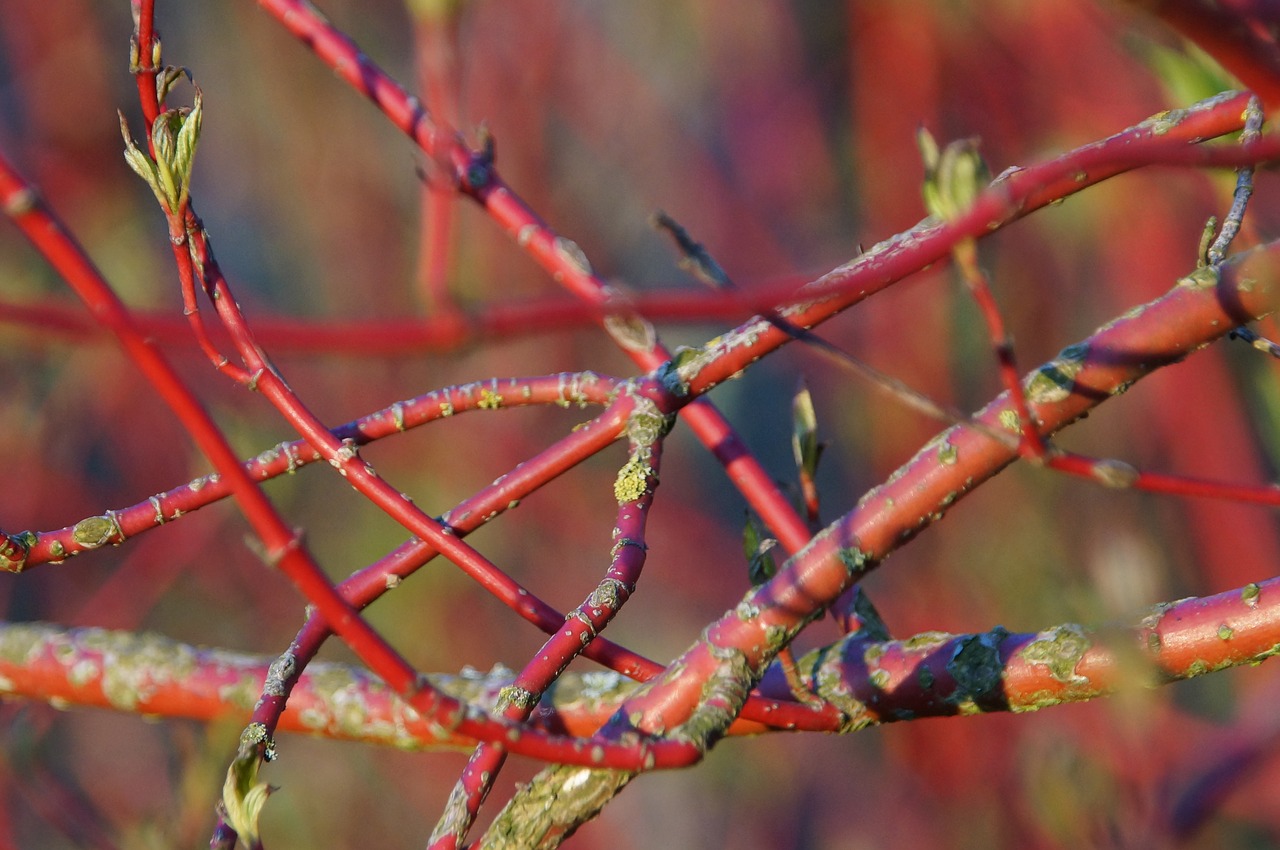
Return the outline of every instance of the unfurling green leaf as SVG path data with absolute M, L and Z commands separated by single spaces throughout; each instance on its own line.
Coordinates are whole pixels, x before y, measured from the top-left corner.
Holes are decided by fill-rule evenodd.
M 154 158 L 140 149 L 132 138 L 123 115 L 120 116 L 122 133 L 126 146 L 125 157 L 128 164 L 148 184 L 167 213 L 176 213 L 186 205 L 189 195 L 191 174 L 203 118 L 201 91 L 197 87 L 192 107 L 164 111 L 158 116 L 151 129 L 151 142 Z
M 174 85 L 184 78 L 191 82 L 191 73 L 184 67 L 166 66 L 157 73 L 156 81 L 157 91 L 157 103 L 164 103 Z
M 262 757 L 258 747 L 266 745 L 268 756 L 272 749 L 265 728 L 261 723 L 252 723 L 242 732 L 238 754 L 228 769 L 224 783 L 223 802 L 228 823 L 246 846 L 254 846 L 258 838 L 258 822 L 267 798 L 277 788 L 256 781 Z
M 811 394 L 803 381 L 792 400 L 792 447 L 796 465 L 802 476 L 812 480 L 815 476 L 824 445 L 818 441 L 816 415 Z
M 927 181 L 937 170 L 941 154 L 936 141 L 926 127 L 922 125 L 917 130 L 917 143 L 925 168 Z
M 162 206 L 166 204 L 166 197 L 158 175 L 155 162 L 146 153 L 139 149 L 132 137 L 123 113 L 118 113 L 120 121 L 122 135 L 126 144 L 125 157 L 127 163 L 149 186 Z
M 748 561 L 748 575 L 752 586 L 763 584 L 777 573 L 777 566 L 770 551 L 779 543 L 776 539 L 767 536 L 764 529 L 755 515 L 747 511 L 743 537 L 744 553 Z
M 202 101 L 202 93 L 196 88 L 193 106 L 181 125 L 177 136 L 173 167 L 176 174 L 180 176 L 181 194 L 179 200 L 179 206 L 185 205 L 189 195 L 190 179 L 203 118 Z
M 953 141 L 940 151 L 935 140 L 925 128 L 921 127 L 917 134 L 917 141 L 925 167 L 925 178 L 922 191 L 927 213 L 941 220 L 948 221 L 956 219 L 970 208 L 977 196 L 990 183 L 990 174 L 978 151 L 978 140 L 973 138 Z

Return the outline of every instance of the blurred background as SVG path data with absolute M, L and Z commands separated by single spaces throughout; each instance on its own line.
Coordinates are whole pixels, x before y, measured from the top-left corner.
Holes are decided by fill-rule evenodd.
M 976 136 L 993 173 L 1039 161 L 1215 91 L 1182 46 L 1157 25 L 1104 2 L 708 0 L 640 4 L 325 0 L 322 11 L 464 134 L 489 126 L 504 178 L 607 278 L 640 291 L 696 287 L 648 218 L 661 207 L 687 227 L 744 287 L 820 274 L 922 218 L 917 126 L 945 140 Z M 642 777 L 571 842 L 572 848 L 1265 847 L 1280 840 L 1280 769 L 1272 711 L 1280 682 L 1265 664 L 1122 698 L 1032 714 L 916 721 L 840 737 L 785 735 L 725 742 L 696 770 Z M 252 2 L 216 0 L 158 8 L 165 62 L 187 66 L 204 92 L 206 113 L 192 196 L 249 319 L 380 320 L 566 296 L 471 204 L 433 198 L 435 166 Z M 1280 540 L 1268 510 L 1114 491 L 1016 466 L 971 496 L 865 582 L 894 635 L 1119 621 L 1161 601 L 1227 590 L 1274 574 Z M 209 471 L 174 419 L 109 340 L 57 321 L 86 314 L 12 228 L 0 226 L 0 436 L 3 446 L 0 528 L 48 530 L 139 501 Z M 0 0 L 0 148 L 34 181 L 131 306 L 177 318 L 182 310 L 163 220 L 147 188 L 124 166 L 116 109 L 142 128 L 128 63 L 129 3 Z M 13 701 L 0 708 L 0 847 L 166 847 L 202 844 L 242 718 L 210 726 Z M 1193 269 L 1204 220 L 1227 209 L 1234 175 L 1150 170 L 1113 180 L 994 235 L 980 250 L 1026 370 Z M 303 623 L 301 598 L 245 546 L 246 525 L 230 504 L 218 504 L 114 548 L 0 581 L 2 618 L 156 631 L 186 642 L 275 655 Z M 1280 405 L 1273 368 L 1240 343 L 1217 346 L 1143 383 L 1062 438 L 1063 446 L 1152 469 L 1254 483 L 1273 479 Z M 744 502 L 686 430 L 669 438 L 643 584 L 609 634 L 652 658 L 669 659 L 745 592 Z M 398 752 L 283 735 L 262 829 L 269 847 L 422 847 L 466 755 Z M 801 376 L 813 390 L 825 453 L 819 476 L 825 521 L 837 518 L 941 428 L 793 345 L 712 394 L 779 481 L 793 482 L 789 404 Z M 598 329 L 586 326 L 386 355 L 284 342 L 270 350 L 303 400 L 334 425 L 435 388 L 482 378 L 586 370 L 627 377 L 635 370 Z M 974 410 L 1000 391 L 994 359 L 976 308 L 945 266 L 907 280 L 822 327 L 825 337 L 942 402 Z M 607 565 L 618 448 L 547 488 L 470 540 L 495 562 L 564 611 L 590 591 Z M 365 450 L 384 476 L 436 515 L 564 434 L 591 411 L 518 409 L 442 422 Z M 446 565 L 434 564 L 370 610 L 370 618 L 424 671 L 522 664 L 542 638 Z M 270 482 L 266 490 L 336 579 L 392 550 L 406 535 L 323 468 Z M 292 435 L 266 403 L 219 378 L 191 345 L 165 337 L 168 351 L 246 458 Z M 1278 233 L 1274 179 L 1264 173 L 1242 243 Z M 701 343 L 727 325 L 701 322 L 660 328 L 668 345 Z M 517 760 L 491 799 L 494 810 L 537 766 Z M 817 623 L 800 648 L 834 641 L 834 628 Z M 335 642 L 323 657 L 351 660 Z

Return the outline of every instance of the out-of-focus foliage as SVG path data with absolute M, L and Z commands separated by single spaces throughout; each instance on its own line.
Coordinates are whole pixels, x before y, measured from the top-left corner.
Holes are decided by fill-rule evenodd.
M 390 2 L 340 0 L 322 9 L 400 80 L 441 91 L 450 122 L 466 133 L 487 122 L 506 179 L 607 276 L 639 289 L 693 286 L 648 218 L 659 206 L 690 230 L 740 285 L 822 272 L 924 217 L 916 129 L 923 124 L 940 143 L 975 136 L 993 173 L 1104 136 L 1178 103 L 1187 77 L 1165 58 L 1183 47 L 1147 21 L 1081 2 L 747 2 L 411 4 L 458 11 L 452 22 Z M 1228 744 L 1256 754 L 1252 774 L 1188 840 L 1195 847 L 1247 847 L 1275 839 L 1280 826 L 1266 713 L 1278 686 L 1266 667 L 1035 715 L 909 722 L 840 739 L 788 736 L 725 743 L 696 771 L 643 777 L 573 841 L 572 847 L 1116 847 L 1173 841 L 1176 804 Z M 249 2 L 159 3 L 166 61 L 188 66 L 205 96 L 192 196 L 249 317 L 394 318 L 424 313 L 421 201 L 436 167 Z M 867 587 L 895 636 L 924 630 L 1033 629 L 1070 619 L 1101 623 L 1163 600 L 1223 590 L 1273 574 L 1280 555 L 1275 518 L 1263 509 L 1145 497 L 1017 467 L 965 502 L 871 577 Z M 33 177 L 132 306 L 180 312 L 162 217 L 124 161 L 116 109 L 138 123 L 128 59 L 128 3 L 0 1 L 0 145 Z M 0 324 L 0 433 L 5 441 L 0 523 L 7 531 L 53 528 L 132 503 L 207 471 L 167 411 L 106 340 Z M 203 842 L 236 731 L 14 702 L 0 707 L 0 846 L 163 847 Z M 1204 220 L 1227 207 L 1231 177 L 1165 170 L 1118 178 L 982 242 L 981 254 L 1024 366 L 1036 364 L 1191 270 Z M 3 618 L 155 630 L 191 642 L 278 653 L 303 621 L 300 599 L 244 546 L 245 526 L 230 506 L 215 506 L 122 547 L 0 582 Z M 1075 449 L 1165 471 L 1258 482 L 1277 465 L 1279 400 L 1270 366 L 1218 348 L 1151 379 L 1063 440 Z M 285 737 L 265 778 L 279 786 L 260 824 L 270 847 L 421 846 L 463 761 L 454 754 L 406 754 Z M 654 658 L 668 658 L 742 594 L 742 505 L 707 455 L 683 434 L 669 440 L 644 582 L 610 635 Z M 799 371 L 812 389 L 825 454 L 817 476 L 827 517 L 846 510 L 940 428 L 795 346 L 712 394 L 780 480 L 793 480 L 791 401 Z M 999 391 L 994 359 L 975 308 L 945 267 L 888 291 L 822 328 L 823 336 L 941 401 L 973 409 Z M 587 328 L 393 360 L 343 353 L 278 355 L 290 381 L 333 424 L 436 387 L 486 377 L 586 369 L 626 375 L 634 370 L 600 332 Z M 565 609 L 608 558 L 612 469 L 593 462 L 472 539 L 491 559 Z M 575 424 L 564 411 L 520 410 L 442 423 L 366 451 L 419 504 L 438 514 Z M 541 638 L 460 577 L 437 565 L 373 608 L 370 618 L 426 670 L 520 663 Z M 405 534 L 320 469 L 269 484 L 268 492 L 337 577 L 399 545 Z M 460 201 L 453 212 L 447 281 L 463 306 L 553 294 L 555 286 L 484 216 Z M 189 346 L 171 351 L 247 458 L 281 441 L 287 431 L 262 400 L 225 384 Z M 70 303 L 70 295 L 10 230 L 0 227 L 0 301 Z M 1245 236 L 1278 233 L 1273 182 L 1264 174 Z M 723 326 L 663 327 L 668 343 L 703 341 Z M 453 50 L 448 64 L 414 50 L 444 44 Z

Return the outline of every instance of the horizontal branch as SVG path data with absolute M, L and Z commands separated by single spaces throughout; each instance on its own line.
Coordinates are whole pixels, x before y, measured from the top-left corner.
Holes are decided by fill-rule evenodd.
M 618 380 L 588 372 L 521 378 L 493 379 L 441 388 L 391 405 L 330 430 L 335 439 L 359 447 L 443 419 L 469 412 L 539 405 L 574 406 L 607 405 L 619 387 Z M 230 484 L 216 472 L 178 486 L 134 505 L 84 519 L 61 529 L 39 532 L 22 532 L 12 535 L 26 546 L 26 556 L 0 559 L 0 571 L 20 572 L 45 563 L 57 563 L 82 552 L 114 544 L 173 521 L 230 495 Z M 321 455 L 303 440 L 285 441 L 243 462 L 242 466 L 254 481 L 265 481 L 294 472 L 321 459 Z M 466 509 L 461 507 L 452 514 L 457 517 Z
M 0 684 L 7 695 L 48 700 L 58 707 L 91 706 L 153 716 L 190 718 L 205 721 L 231 716 L 247 719 L 259 697 L 271 662 L 270 658 L 188 645 L 159 635 L 40 623 L 0 624 Z M 284 730 L 400 747 L 450 746 L 474 746 L 474 739 L 450 733 L 400 700 L 385 684 L 362 667 L 313 662 L 294 691 L 279 728 Z M 499 689 L 513 673 L 499 670 L 492 674 L 432 677 L 432 684 L 463 703 L 491 707 Z
M 1134 624 L 1093 629 L 1069 622 L 1032 634 L 1013 634 L 999 627 L 985 633 L 956 635 L 930 631 L 904 640 L 880 641 L 854 633 L 833 646 L 810 652 L 796 662 L 805 679 L 818 695 L 840 707 L 849 719 L 845 732 L 904 719 L 1000 711 L 1027 712 L 1067 702 L 1083 702 L 1127 688 L 1158 685 L 1247 664 L 1254 665 L 1280 652 L 1280 578 L 1213 595 L 1157 605 Z M 789 693 L 779 670 L 771 670 L 760 688 L 765 692 Z
M 813 651 L 796 661 L 806 686 L 841 709 L 847 720 L 838 731 L 849 732 L 879 724 L 925 717 L 1003 711 L 1023 712 L 1101 697 L 1137 681 L 1149 687 L 1262 661 L 1280 652 L 1280 578 L 1217 594 L 1156 605 L 1133 623 L 1095 629 L 1068 622 L 1034 633 L 1010 633 L 1002 629 L 970 634 L 927 633 L 885 642 L 858 632 L 831 646 Z M 273 658 L 192 646 L 158 635 L 41 623 L 0 623 L 0 684 L 7 695 L 50 702 L 60 708 L 75 706 L 106 708 L 138 714 L 203 720 L 249 716 Z M 471 748 L 475 739 L 447 731 L 415 711 L 363 667 L 314 661 L 301 676 L 280 722 L 279 730 L 402 748 Z M 530 723 L 556 734 L 590 736 L 638 686 L 615 672 L 566 672 L 544 697 Z M 498 666 L 488 672 L 466 671 L 459 675 L 429 674 L 433 685 L 454 698 L 492 712 L 501 691 L 515 681 L 515 671 Z M 762 694 L 785 699 L 792 692 L 776 665 L 761 682 Z M 738 721 L 729 735 L 769 732 L 760 724 Z

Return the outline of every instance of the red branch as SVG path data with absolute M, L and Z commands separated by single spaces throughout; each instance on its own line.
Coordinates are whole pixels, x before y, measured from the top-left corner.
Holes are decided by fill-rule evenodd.
M 943 517 L 950 506 L 1017 458 L 1017 450 L 977 429 L 959 425 L 942 432 L 880 486 L 865 494 L 855 509 L 825 529 L 768 582 L 750 592 L 739 605 L 707 628 L 705 636 L 619 711 L 620 729 L 632 724 L 642 730 L 670 730 L 697 718 L 708 682 L 750 671 L 758 678 L 782 646 L 813 617 L 894 550 Z M 1272 243 L 1231 260 L 1210 278 L 1187 277 L 1165 296 L 1108 324 L 1082 343 L 1069 347 L 1026 380 L 1028 402 L 1044 436 L 1067 426 L 1157 368 L 1175 362 L 1234 327 L 1275 311 L 1276 256 L 1280 243 Z M 981 425 L 1018 434 L 1015 407 L 1005 393 L 973 417 Z

